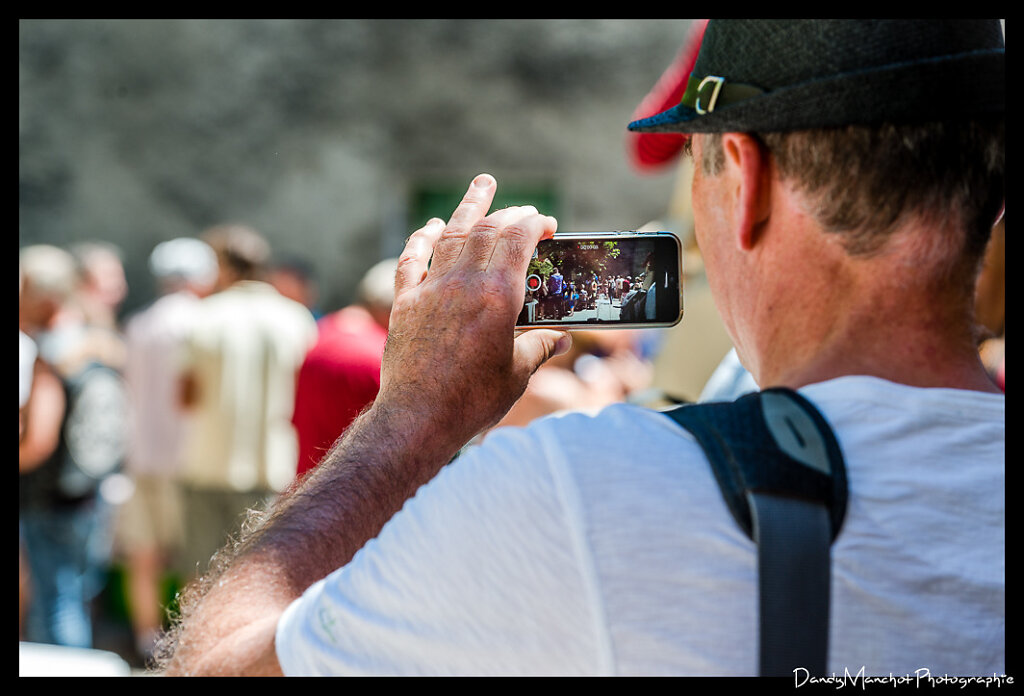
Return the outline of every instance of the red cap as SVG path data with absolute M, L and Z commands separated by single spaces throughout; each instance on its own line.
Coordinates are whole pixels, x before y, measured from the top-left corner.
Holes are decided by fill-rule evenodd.
M 684 45 L 675 59 L 664 72 L 656 84 L 635 110 L 631 121 L 649 117 L 671 108 L 679 103 L 686 88 L 688 79 L 694 67 L 708 19 L 694 21 Z M 630 132 L 627 136 L 627 149 L 632 165 L 640 171 L 652 171 L 665 166 L 678 156 L 688 136 L 681 133 L 640 133 Z

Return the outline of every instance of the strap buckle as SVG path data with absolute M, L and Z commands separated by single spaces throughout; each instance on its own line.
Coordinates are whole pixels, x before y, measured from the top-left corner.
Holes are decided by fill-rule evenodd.
M 695 109 L 699 115 L 710 113 L 714 110 L 721 88 L 725 81 L 724 77 L 708 75 L 699 83 L 697 90 L 697 96 L 695 100 Z M 705 86 L 710 82 L 714 82 L 714 87 L 706 109 L 701 107 L 700 98 Z

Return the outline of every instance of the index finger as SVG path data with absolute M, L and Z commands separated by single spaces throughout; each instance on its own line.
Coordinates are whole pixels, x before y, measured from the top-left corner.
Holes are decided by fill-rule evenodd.
M 453 213 L 448 223 L 434 247 L 434 254 L 429 268 L 432 273 L 443 273 L 453 266 L 461 254 L 467 238 L 474 225 L 487 215 L 496 190 L 496 181 L 488 174 L 480 174 L 474 179 L 460 203 Z

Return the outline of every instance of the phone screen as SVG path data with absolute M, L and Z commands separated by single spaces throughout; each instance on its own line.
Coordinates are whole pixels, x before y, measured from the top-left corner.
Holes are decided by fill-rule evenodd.
M 681 247 L 678 239 L 668 232 L 648 233 L 619 232 L 583 234 L 565 233 L 540 242 L 528 267 L 524 305 L 517 321 L 517 327 L 544 326 L 596 328 L 624 328 L 670 326 L 678 323 L 682 316 L 681 269 Z

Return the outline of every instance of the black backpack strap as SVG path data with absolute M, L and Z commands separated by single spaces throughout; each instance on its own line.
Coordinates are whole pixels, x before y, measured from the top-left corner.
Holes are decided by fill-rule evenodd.
M 830 546 L 840 530 L 846 507 L 846 474 L 842 453 L 828 424 L 813 405 L 794 390 L 773 388 L 743 396 L 735 401 L 683 405 L 664 412 L 694 435 L 707 455 L 726 502 L 737 523 L 758 546 L 760 621 L 760 668 L 762 676 L 792 676 L 794 668 L 803 667 L 812 675 L 825 675 L 828 650 L 830 575 Z

